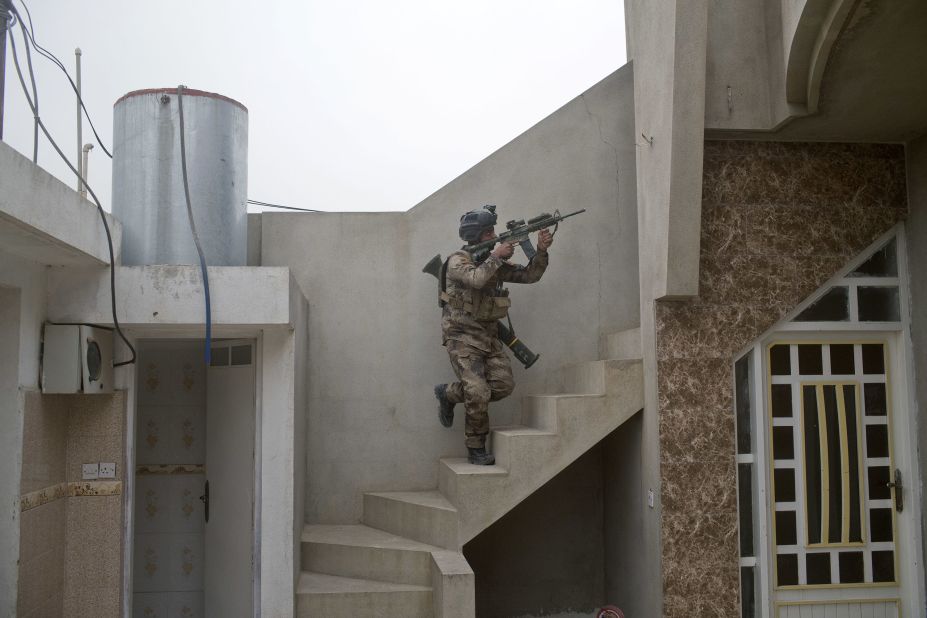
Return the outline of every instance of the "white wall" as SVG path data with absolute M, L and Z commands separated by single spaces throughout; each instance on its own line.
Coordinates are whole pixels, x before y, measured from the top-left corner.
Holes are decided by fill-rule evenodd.
M 521 395 L 555 386 L 552 371 L 566 363 L 597 358 L 599 334 L 638 325 L 637 233 L 634 158 L 632 75 L 629 65 L 614 73 L 406 213 L 264 214 L 262 218 L 262 265 L 288 265 L 309 299 L 309 361 L 306 518 L 310 523 L 346 523 L 360 520 L 362 491 L 435 488 L 438 457 L 464 454 L 462 409 L 453 430 L 442 429 L 437 421 L 432 385 L 454 378 L 441 342 L 436 281 L 420 270 L 435 253 L 446 255 L 460 246 L 456 225 L 461 213 L 486 203 L 498 204 L 501 222 L 559 208 L 563 212 L 587 207 L 588 212 L 566 222 L 557 233 L 547 274 L 536 286 L 513 286 L 513 320 L 517 332 L 542 358 L 528 373 L 514 362 L 518 388 L 511 399 L 492 405 L 491 418 L 495 425 L 515 421 Z
M 39 380 L 39 354 L 42 329 L 46 314 L 46 267 L 26 259 L 0 251 L 0 285 L 18 289 L 20 293 L 20 319 L 19 330 L 20 340 L 18 360 L 18 375 L 19 385 L 30 388 L 38 388 Z

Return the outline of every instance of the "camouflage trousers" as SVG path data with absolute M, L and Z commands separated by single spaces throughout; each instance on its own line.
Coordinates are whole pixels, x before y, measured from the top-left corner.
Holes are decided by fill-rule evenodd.
M 488 406 L 490 401 L 498 401 L 510 395 L 514 388 L 514 381 L 509 359 L 499 341 L 495 338 L 492 343 L 492 351 L 488 353 L 456 340 L 447 340 L 446 345 L 453 369 L 459 381 L 448 385 L 446 393 L 449 401 L 464 404 L 466 413 L 465 430 L 467 447 L 472 448 L 484 447 L 489 428 Z

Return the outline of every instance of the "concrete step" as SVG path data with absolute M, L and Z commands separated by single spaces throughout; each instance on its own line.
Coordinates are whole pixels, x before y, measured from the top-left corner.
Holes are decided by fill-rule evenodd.
M 363 522 L 368 526 L 421 542 L 454 550 L 458 549 L 458 513 L 454 506 L 438 491 L 422 491 L 420 492 L 377 492 L 364 494 Z
M 500 465 L 485 466 L 470 464 L 467 458 L 442 458 L 439 462 L 439 492 L 453 502 L 452 498 L 457 495 L 458 480 L 462 478 L 477 477 L 484 477 L 490 480 L 502 478 L 508 476 L 508 471 Z
M 432 585 L 432 552 L 444 550 L 436 546 L 423 543 L 363 525 L 306 525 L 303 530 L 301 538 L 302 569 L 316 573 L 387 582 L 420 585 Z
M 518 473 L 522 463 L 530 458 L 526 456 L 528 451 L 539 452 L 550 452 L 559 445 L 559 434 L 544 430 L 526 426 L 496 427 L 491 431 L 490 438 L 491 451 L 496 458 L 496 462 L 509 470 Z
M 564 366 L 561 370 L 561 394 L 613 394 L 621 385 L 620 375 L 633 360 L 608 359 L 608 360 L 587 361 Z
M 593 394 L 606 394 L 606 361 L 598 360 L 577 363 L 561 367 L 561 388 L 558 390 L 562 393 Z
M 411 618 L 429 618 L 434 616 L 433 590 L 427 586 L 409 585 L 335 576 L 310 572 L 301 572 L 297 586 L 296 594 L 297 618 L 345 617 L 358 618 L 372 618 L 386 616 L 401 616 Z
M 613 333 L 605 334 L 600 337 L 599 350 L 599 354 L 601 359 L 629 360 L 642 359 L 641 342 L 641 335 L 640 328 L 635 328 Z
M 588 366 L 581 371 L 602 371 L 606 394 L 576 394 L 534 395 L 523 398 L 522 427 L 495 428 L 492 433 L 492 448 L 500 468 L 506 470 L 507 474 L 476 473 L 456 474 L 452 466 L 442 462 L 441 485 L 450 501 L 457 506 L 459 514 L 459 543 L 466 543 L 578 458 L 643 407 L 643 374 L 642 361 L 617 361 L 609 360 Z
M 604 394 L 555 394 L 553 395 L 529 395 L 524 397 L 522 401 L 522 425 L 535 428 L 550 433 L 556 433 L 560 430 L 561 416 L 569 408 L 581 408 L 589 402 L 595 402 L 604 401 Z

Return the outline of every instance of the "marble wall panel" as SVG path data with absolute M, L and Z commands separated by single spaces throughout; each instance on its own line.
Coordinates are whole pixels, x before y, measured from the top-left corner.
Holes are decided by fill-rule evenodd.
M 120 589 L 122 576 L 122 544 L 121 540 L 122 518 L 122 495 L 109 496 L 96 496 L 69 498 L 67 507 L 66 572 L 66 587 L 68 592 L 81 588 L 95 588 Z
M 64 590 L 64 574 L 65 494 L 61 491 L 64 486 L 67 437 L 67 411 L 64 397 L 44 395 L 37 391 L 24 391 L 23 454 L 21 476 L 21 500 L 26 497 L 25 506 L 29 508 L 20 512 L 20 541 L 17 615 L 24 617 L 51 616 L 61 615 Z
M 122 575 L 122 479 L 124 472 L 125 399 L 123 393 L 108 395 L 45 395 L 28 391 L 25 395 L 23 473 L 21 503 L 20 565 L 18 615 L 26 617 L 72 615 L 119 616 Z M 116 481 L 82 481 L 80 463 L 116 462 Z
M 64 396 L 44 395 L 37 391 L 25 391 L 24 396 L 23 443 L 23 454 L 21 484 L 21 494 L 39 490 L 63 482 L 65 478 L 65 458 L 67 435 L 67 410 Z
M 111 395 L 89 395 L 68 397 L 67 479 L 69 483 L 69 496 L 66 500 L 67 508 L 65 547 L 65 574 L 64 615 L 120 616 L 121 612 L 121 598 L 123 567 L 123 501 L 122 484 L 125 477 L 125 392 L 118 392 Z M 81 463 L 116 462 L 116 476 L 114 480 L 82 482 Z
M 733 398 L 733 363 L 736 355 L 826 281 L 850 259 L 907 214 L 904 150 L 898 145 L 832 144 L 712 141 L 705 143 L 699 297 L 691 301 L 659 303 L 656 311 L 659 421 L 661 456 L 664 616 L 736 616 L 739 612 L 739 582 Z
M 735 425 L 734 414 L 729 410 L 719 410 L 697 407 L 676 406 L 666 410 L 660 417 L 660 432 L 666 437 L 661 450 L 661 462 L 665 464 L 679 464 L 709 461 L 713 462 L 724 461 L 731 456 L 735 448 Z
M 25 618 L 37 616 L 61 616 L 64 588 L 64 570 L 65 500 L 57 500 L 21 513 L 20 526 L 20 574 L 18 582 L 17 615 Z

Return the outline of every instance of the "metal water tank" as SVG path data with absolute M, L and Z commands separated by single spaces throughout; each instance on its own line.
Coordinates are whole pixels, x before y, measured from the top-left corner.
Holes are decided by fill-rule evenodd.
M 200 264 L 189 224 L 182 177 L 177 88 L 131 91 L 116 102 L 114 108 L 113 174 L 113 213 L 123 224 L 122 263 L 128 265 L 167 264 Z M 247 145 L 248 111 L 242 104 L 223 95 L 183 88 L 184 131 L 188 181 L 195 223 L 207 264 L 230 266 L 247 264 Z

